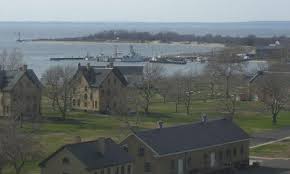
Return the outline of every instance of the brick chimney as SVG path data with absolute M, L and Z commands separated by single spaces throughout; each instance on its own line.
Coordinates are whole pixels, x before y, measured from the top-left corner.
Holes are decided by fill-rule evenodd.
M 113 68 L 114 67 L 114 63 L 112 62 L 110 62 L 107 66 L 107 68 Z
M 164 122 L 160 120 L 160 121 L 157 122 L 157 125 L 159 129 L 162 129 L 163 127 Z
M 106 151 L 106 138 L 102 137 L 103 138 L 99 138 L 97 141 L 97 151 L 102 154 L 104 154 Z
M 28 67 L 25 63 L 24 65 L 23 65 L 18 69 L 21 71 L 27 71 Z
M 81 143 L 82 141 L 81 137 L 80 136 L 76 136 L 75 138 L 74 136 L 74 143 Z
M 206 124 L 208 120 L 207 115 L 208 114 L 202 114 L 201 117 L 201 122 L 205 124 Z

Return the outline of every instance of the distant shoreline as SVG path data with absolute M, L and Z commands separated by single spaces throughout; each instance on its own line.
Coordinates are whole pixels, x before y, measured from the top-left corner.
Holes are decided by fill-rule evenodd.
M 95 44 L 95 43 L 99 44 L 103 43 L 112 44 L 160 44 L 177 45 L 184 45 L 197 46 L 214 47 L 222 47 L 226 46 L 224 44 L 216 43 L 201 43 L 193 42 L 189 43 L 181 42 L 174 42 L 166 43 L 158 41 L 136 42 L 138 41 L 85 41 L 73 40 L 69 41 L 63 40 L 29 40 L 23 42 L 30 42 L 47 43 L 56 43 L 73 44 Z

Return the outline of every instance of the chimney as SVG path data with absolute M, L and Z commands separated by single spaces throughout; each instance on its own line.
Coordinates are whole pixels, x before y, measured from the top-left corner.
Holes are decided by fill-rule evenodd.
M 21 71 L 27 71 L 28 66 L 25 64 L 18 69 Z
M 114 67 L 114 63 L 112 62 L 110 62 L 107 66 L 107 68 L 113 68 Z
M 201 122 L 205 124 L 205 122 L 206 124 L 208 120 L 207 115 L 207 114 L 202 114 L 201 118 Z
M 159 129 L 162 129 L 163 127 L 164 122 L 160 120 L 160 121 L 157 122 L 157 125 Z
M 81 143 L 82 141 L 80 136 L 76 136 L 74 139 L 74 143 Z
M 90 63 L 87 63 L 87 70 L 91 69 L 90 68 Z
M 106 138 L 102 137 L 103 138 L 99 138 L 97 141 L 97 151 L 102 154 L 104 154 L 106 150 Z

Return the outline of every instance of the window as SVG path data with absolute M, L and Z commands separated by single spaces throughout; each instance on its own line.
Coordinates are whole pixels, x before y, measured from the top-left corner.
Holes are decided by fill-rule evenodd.
M 85 87 L 85 91 L 87 92 L 88 91 L 88 87 L 86 85 Z
M 222 161 L 223 159 L 223 151 L 219 151 L 219 160 Z
M 241 157 L 244 153 L 244 149 L 243 145 L 241 145 L 240 150 Z
M 209 155 L 206 153 L 205 152 L 203 159 L 204 157 L 204 167 L 208 167 L 209 161 Z
M 37 112 L 37 104 L 33 104 L 33 112 Z
M 97 108 L 98 108 L 98 103 L 96 99 L 95 102 L 94 107 Z
M 116 86 L 117 81 L 118 80 L 114 79 L 114 83 Z
M 127 168 L 127 174 L 131 174 L 131 165 L 128 165 Z
M 144 167 L 144 172 L 151 172 L 151 164 L 149 162 L 145 162 Z
M 170 167 L 173 171 L 175 168 L 175 160 L 171 160 L 170 165 Z
M 111 94 L 111 92 L 109 88 L 107 91 L 107 95 L 110 96 Z
M 109 78 L 108 80 L 108 85 L 110 85 L 110 81 L 111 82 Z
M 107 168 L 107 174 L 111 174 L 111 168 Z
M 65 156 L 62 160 L 62 163 L 65 164 L 69 164 L 70 162 L 70 160 L 66 157 Z
M 87 107 L 87 102 L 84 102 L 84 107 Z
M 26 107 L 26 112 L 30 112 L 30 106 L 28 104 Z
M 78 106 L 80 106 L 80 99 L 78 99 L 78 103 L 77 101 Z
M 88 95 L 86 94 L 84 94 L 84 100 L 87 100 L 88 99 Z
M 128 150 L 128 145 L 127 144 L 122 146 L 124 151 L 128 152 L 129 148 Z
M 37 98 L 36 96 L 33 96 L 33 102 L 36 102 Z
M 119 174 L 119 167 L 117 167 L 115 173 L 115 174 Z
M 121 168 L 121 174 L 125 174 L 125 167 L 123 165 Z
M 191 157 L 188 157 L 187 161 L 187 165 L 190 166 L 191 166 L 191 161 L 192 161 Z
M 236 157 L 237 155 L 237 149 L 235 147 L 233 150 L 233 156 Z
M 228 148 L 226 151 L 226 155 L 227 159 L 231 159 L 231 152 Z
M 74 98 L 73 100 L 73 106 L 77 105 L 76 104 L 76 102 Z
M 90 96 L 90 100 L 93 100 L 93 93 L 91 93 Z
M 104 174 L 104 169 L 102 169 L 100 173 L 103 174 Z
M 145 149 L 142 147 L 140 147 L 138 151 L 138 155 L 140 156 L 144 156 L 145 152 Z

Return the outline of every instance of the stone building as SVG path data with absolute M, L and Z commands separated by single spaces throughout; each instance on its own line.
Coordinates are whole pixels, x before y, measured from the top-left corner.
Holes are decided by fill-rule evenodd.
M 26 64 L 18 70 L 4 70 L 0 71 L 0 116 L 12 116 L 17 117 L 21 116 L 28 117 L 35 117 L 41 115 L 41 102 L 42 86 L 39 80 L 35 74 L 32 69 L 27 69 Z
M 123 112 L 127 112 L 126 105 L 126 90 L 127 82 L 125 78 L 118 68 L 111 67 L 101 68 L 88 65 L 86 66 L 79 66 L 77 71 L 71 82 L 72 86 L 72 109 L 90 111 L 98 111 L 104 113 L 112 113 L 116 112 L 119 113 Z
M 249 162 L 249 136 L 231 120 L 227 119 L 223 119 L 210 121 L 204 120 L 200 122 L 172 127 L 163 128 L 162 124 L 160 124 L 160 128 L 140 132 L 136 132 L 129 136 L 121 143 L 123 147 L 130 155 L 134 157 L 134 174 L 183 174 L 206 173 L 211 173 L 233 167 L 238 167 L 247 166 Z
M 52 154 L 47 158 L 39 164 L 41 170 L 41 174 L 133 174 L 133 163 L 132 165 L 133 158 L 128 155 L 122 148 L 111 139 L 107 138 L 101 138 L 95 141 L 83 142 L 72 144 L 65 145 Z

